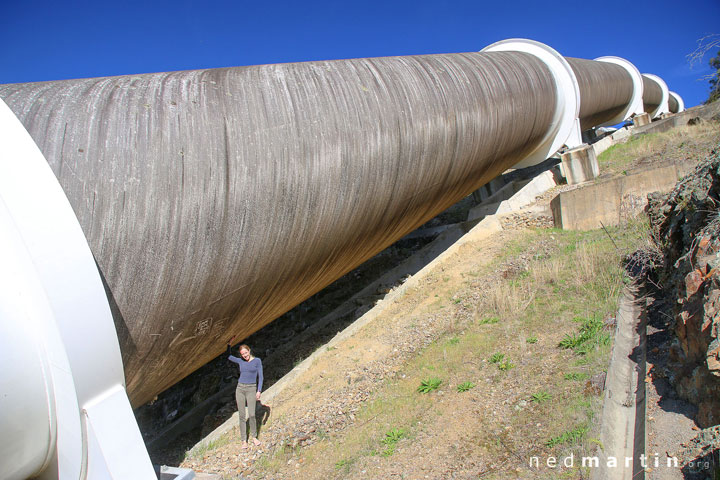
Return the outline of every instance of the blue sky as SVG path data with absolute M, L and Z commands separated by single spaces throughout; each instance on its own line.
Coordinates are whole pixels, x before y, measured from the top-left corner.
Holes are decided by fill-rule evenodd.
M 465 1 L 436 1 L 286 2 L 187 0 L 166 1 L 82 2 L 4 0 L 0 31 L 0 83 L 11 83 L 219 67 L 345 58 L 477 51 L 496 41 L 517 36 L 545 42 L 566 56 L 589 58 L 606 55 L 618 55 L 632 61 L 641 72 L 658 74 L 692 107 L 708 98 L 708 83 L 697 79 L 710 71 L 705 57 L 702 64 L 690 69 L 685 56 L 696 48 L 697 39 L 708 33 L 720 33 L 720 0 L 602 2 L 598 1 L 503 1 L 490 3 Z

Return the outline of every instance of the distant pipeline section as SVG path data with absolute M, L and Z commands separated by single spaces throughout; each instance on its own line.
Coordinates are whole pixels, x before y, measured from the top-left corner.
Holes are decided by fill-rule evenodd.
M 88 299 L 100 296 L 113 316 L 103 335 L 110 355 L 122 355 L 121 373 L 112 377 L 126 392 L 133 407 L 144 403 L 221 353 L 228 338 L 248 336 L 511 167 L 537 164 L 563 148 L 581 145 L 581 130 L 619 123 L 645 111 L 654 116 L 683 108 L 682 100 L 653 75 L 641 75 L 629 61 L 612 56 L 591 60 L 565 58 L 547 45 L 516 38 L 494 44 L 480 52 L 325 61 L 149 74 L 0 86 L 0 97 L 8 107 L 7 122 L 19 121 L 39 149 L 60 186 L 52 195 L 37 190 L 31 174 L 3 164 L 7 188 L 0 184 L 1 197 L 18 206 L 31 198 L 68 203 L 89 247 L 98 269 L 97 286 L 87 290 Z M 107 349 L 78 342 L 89 322 L 103 322 L 102 315 L 72 322 L 65 311 L 57 328 L 64 339 L 69 368 L 89 392 L 78 397 L 76 409 L 83 410 L 83 399 L 104 394 L 108 381 L 92 383 L 102 371 L 90 364 Z M 46 214 L 38 206 L 28 221 L 13 223 L 39 269 L 57 270 L 50 255 L 32 253 L 35 244 L 57 253 L 58 234 L 33 228 Z M 72 298 L 76 309 L 83 309 L 82 291 Z M 48 291 L 58 286 L 42 275 L 40 281 Z M 26 188 L 15 191 L 9 182 Z

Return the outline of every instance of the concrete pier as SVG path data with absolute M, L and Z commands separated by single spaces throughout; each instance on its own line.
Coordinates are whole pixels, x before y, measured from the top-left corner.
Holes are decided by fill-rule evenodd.
M 651 123 L 651 121 L 650 117 L 648 113 L 643 113 L 638 115 L 633 118 L 633 125 L 636 127 L 641 127 L 647 125 Z
M 593 147 L 585 144 L 561 154 L 562 170 L 566 178 L 568 184 L 577 184 L 586 182 L 595 178 L 599 175 L 599 167 L 596 155 Z

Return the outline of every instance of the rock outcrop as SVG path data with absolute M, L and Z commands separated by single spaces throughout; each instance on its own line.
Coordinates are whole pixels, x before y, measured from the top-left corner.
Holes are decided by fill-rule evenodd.
M 698 406 L 697 422 L 703 429 L 720 423 L 720 274 L 720 150 L 716 148 L 707 158 L 699 163 L 694 171 L 679 182 L 668 195 L 654 194 L 649 196 L 648 213 L 657 243 L 664 255 L 664 265 L 658 272 L 658 283 L 672 299 L 677 300 L 673 309 L 674 327 L 675 338 L 669 354 L 670 380 L 681 397 Z

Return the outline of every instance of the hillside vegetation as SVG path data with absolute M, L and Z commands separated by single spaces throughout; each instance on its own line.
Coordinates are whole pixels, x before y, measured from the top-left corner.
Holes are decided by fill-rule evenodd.
M 647 220 L 638 218 L 618 227 L 582 232 L 547 229 L 508 229 L 487 237 L 470 231 L 465 242 L 420 275 L 417 282 L 389 301 L 381 313 L 356 334 L 328 350 L 269 406 L 272 413 L 260 433 L 263 447 L 241 451 L 237 427 L 213 445 L 187 457 L 181 465 L 231 478 L 587 478 L 589 471 L 580 466 L 578 459 L 596 452 L 603 380 L 609 360 L 618 295 L 629 280 L 623 264 L 629 254 L 639 249 L 652 249 Z M 716 130 L 702 128 L 643 137 L 615 147 L 601 158 L 601 171 L 619 173 L 679 154 L 692 145 L 688 158 L 719 139 Z M 639 155 L 639 142 L 662 145 L 663 154 L 650 149 Z M 576 460 L 571 467 L 561 463 L 572 454 Z M 559 459 L 556 467 L 547 466 L 549 456 Z

